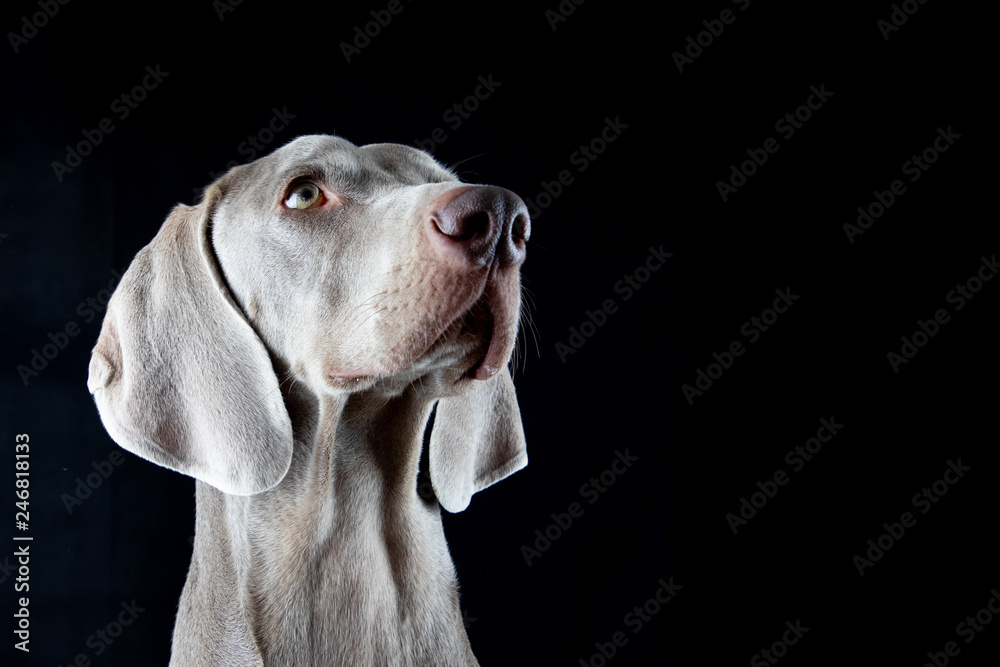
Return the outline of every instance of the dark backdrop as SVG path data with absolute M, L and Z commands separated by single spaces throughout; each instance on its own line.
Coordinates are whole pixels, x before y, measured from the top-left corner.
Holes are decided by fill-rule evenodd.
M 94 665 L 166 664 L 174 614 L 192 548 L 194 481 L 119 451 L 103 429 L 86 387 L 88 355 L 97 337 L 106 287 L 156 231 L 173 204 L 192 202 L 214 174 L 306 133 L 336 133 L 356 143 L 420 141 L 467 181 L 502 185 L 533 201 L 533 235 L 523 272 L 537 332 L 515 373 L 531 464 L 445 521 L 474 649 L 483 665 L 891 664 L 991 665 L 1000 651 L 1000 572 L 997 565 L 996 280 L 994 71 L 985 67 L 997 24 L 985 9 L 911 0 L 844 8 L 836 3 L 697 2 L 666 8 L 598 0 L 520 5 L 403 2 L 393 15 L 384 3 L 191 3 L 177 6 L 15 0 L 4 7 L 0 254 L 3 320 L 0 572 L 4 647 L 11 664 L 69 665 L 81 654 Z M 30 541 L 30 655 L 13 649 L 16 568 L 14 533 Z M 30 526 L 14 529 L 15 435 L 30 434 Z M 110 644 L 99 638 L 123 612 L 130 623 Z M 364 46 L 373 13 L 387 22 Z

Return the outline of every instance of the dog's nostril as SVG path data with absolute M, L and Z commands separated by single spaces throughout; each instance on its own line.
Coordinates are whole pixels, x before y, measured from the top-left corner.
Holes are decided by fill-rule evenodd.
M 484 211 L 480 211 L 472 214 L 464 219 L 463 224 L 460 225 L 461 230 L 457 238 L 465 240 L 470 239 L 478 235 L 484 235 L 488 233 L 490 225 L 490 217 L 488 212 Z
M 520 214 L 515 217 L 513 223 L 511 233 L 514 240 L 523 240 L 527 241 L 530 234 L 530 227 L 527 216 Z
M 446 213 L 442 215 L 435 215 L 433 219 L 439 231 L 457 241 L 466 241 L 481 236 L 489 235 L 490 225 L 490 214 L 485 211 L 478 211 L 467 215 L 450 215 Z

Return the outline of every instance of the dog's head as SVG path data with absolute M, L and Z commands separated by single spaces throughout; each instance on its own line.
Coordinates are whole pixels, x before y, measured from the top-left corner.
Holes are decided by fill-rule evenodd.
M 112 298 L 91 363 L 89 383 L 108 431 L 121 446 L 157 463 L 191 475 L 229 493 L 245 495 L 264 491 L 280 483 L 292 459 L 292 431 L 274 368 L 281 368 L 316 393 L 398 392 L 418 381 L 440 397 L 430 448 L 431 478 L 441 503 L 450 511 L 463 510 L 472 494 L 526 464 L 519 414 L 507 365 L 516 337 L 520 308 L 520 269 L 531 228 L 525 204 L 503 188 L 465 185 L 424 152 L 398 144 L 357 146 L 337 137 L 307 135 L 248 165 L 234 168 L 208 188 L 198 207 L 177 206 L 152 242 L 138 254 Z

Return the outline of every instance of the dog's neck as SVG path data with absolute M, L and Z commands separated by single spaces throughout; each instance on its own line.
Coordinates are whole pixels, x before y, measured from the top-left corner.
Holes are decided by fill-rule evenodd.
M 461 622 L 455 573 L 446 544 L 437 500 L 417 491 L 424 430 L 433 404 L 417 384 L 391 397 L 372 392 L 318 396 L 299 384 L 283 389 L 295 432 L 295 450 L 290 470 L 278 487 L 259 495 L 242 497 L 229 495 L 198 482 L 198 520 L 194 557 L 181 612 L 188 597 L 227 608 L 215 611 L 242 616 L 248 632 L 269 651 L 264 664 L 300 664 L 288 657 L 327 656 L 337 664 L 366 664 L 365 655 L 378 664 L 440 664 L 437 655 L 467 655 L 461 665 L 476 665 Z M 220 551 L 232 573 L 220 574 L 198 566 L 199 558 L 210 558 L 217 569 Z M 398 663 L 388 656 L 408 656 Z

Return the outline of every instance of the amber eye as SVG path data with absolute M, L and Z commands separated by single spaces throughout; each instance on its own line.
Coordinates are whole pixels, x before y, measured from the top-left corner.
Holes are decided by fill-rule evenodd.
M 321 191 L 314 183 L 308 182 L 303 182 L 295 186 L 284 203 L 286 207 L 294 209 L 307 209 L 321 200 Z

